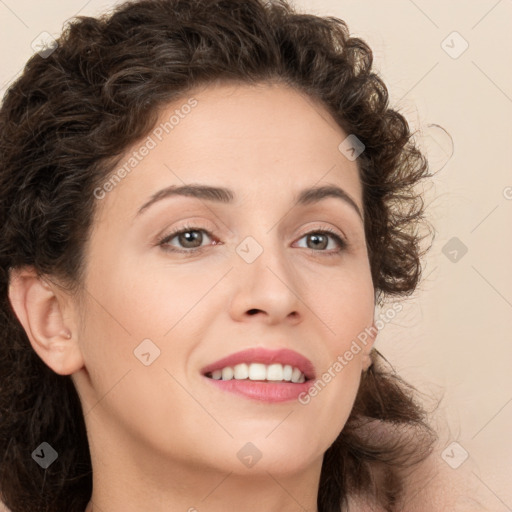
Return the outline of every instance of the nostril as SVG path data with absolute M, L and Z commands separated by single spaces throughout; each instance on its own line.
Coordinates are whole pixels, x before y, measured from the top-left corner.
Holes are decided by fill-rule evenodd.
M 252 309 L 248 311 L 248 314 L 253 315 L 261 311 L 257 309 Z

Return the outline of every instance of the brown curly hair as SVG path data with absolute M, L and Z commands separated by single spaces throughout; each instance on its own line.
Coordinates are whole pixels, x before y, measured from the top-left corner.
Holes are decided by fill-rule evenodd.
M 366 147 L 357 160 L 362 182 L 366 240 L 376 298 L 381 305 L 387 296 L 407 296 L 415 290 L 421 274 L 422 240 L 419 227 L 429 225 L 425 220 L 423 199 L 414 187 L 430 174 L 427 161 L 416 145 L 403 115 L 388 107 L 388 92 L 382 80 L 372 69 L 372 51 L 362 39 L 350 37 L 346 22 L 334 17 L 321 17 L 298 12 L 283 0 L 146 0 L 123 3 L 107 16 L 74 18 L 65 28 L 52 54 L 31 56 L 22 74 L 6 91 L 0 111 L 0 480 L 1 498 L 12 512 L 83 512 L 92 493 L 92 469 L 81 403 L 70 377 L 55 374 L 38 358 L 13 310 L 8 297 L 10 269 L 30 265 L 42 276 L 51 276 L 76 295 L 82 283 L 87 244 L 97 205 L 93 190 L 104 183 L 126 150 L 154 127 L 160 109 L 193 88 L 218 81 L 245 83 L 276 82 L 286 84 L 321 102 L 347 134 L 354 134 Z M 368 495 L 386 510 L 393 510 L 403 488 L 402 469 L 425 459 L 437 437 L 427 421 L 427 414 L 414 395 L 416 391 L 384 364 L 382 355 L 373 348 L 371 368 L 364 372 L 351 415 L 341 434 L 325 454 L 317 499 L 320 512 L 345 511 L 349 495 Z M 29 456 L 42 439 L 49 439 L 60 455 L 45 472 Z M 367 434 L 376 422 L 393 428 L 393 434 L 386 439 Z M 416 431 L 412 437 L 404 434 L 410 427 Z

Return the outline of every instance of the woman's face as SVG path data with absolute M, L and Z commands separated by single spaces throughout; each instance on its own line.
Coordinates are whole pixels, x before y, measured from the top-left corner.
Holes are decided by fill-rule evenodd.
M 129 151 L 116 168 L 118 179 L 96 191 L 98 211 L 87 252 L 84 305 L 79 343 L 85 366 L 72 376 L 82 401 L 93 453 L 125 454 L 150 470 L 167 461 L 202 468 L 238 473 L 265 471 L 290 472 L 316 464 L 344 426 L 354 402 L 362 370 L 366 367 L 371 343 L 359 343 L 356 337 L 373 323 L 374 296 L 362 218 L 362 191 L 356 163 L 338 148 L 347 136 L 322 107 L 287 86 L 247 86 L 219 85 L 204 88 L 165 109 L 155 130 Z M 248 349 L 267 349 L 265 360 L 253 354 L 231 362 L 240 378 L 247 369 L 255 380 L 277 378 L 276 382 L 222 381 L 203 375 L 205 368 L 225 367 L 219 360 Z M 315 376 L 304 383 L 278 382 L 281 370 L 289 377 L 289 366 L 305 369 L 299 357 L 282 352 L 276 359 L 273 350 L 290 349 L 310 362 Z M 191 185 L 229 189 L 229 193 L 205 193 L 201 196 L 160 194 L 160 190 Z M 354 204 L 342 197 L 310 195 L 310 200 L 296 201 L 305 190 L 327 186 L 341 188 Z M 324 383 L 315 395 L 304 392 L 318 378 Z M 230 370 L 215 372 L 229 378 Z

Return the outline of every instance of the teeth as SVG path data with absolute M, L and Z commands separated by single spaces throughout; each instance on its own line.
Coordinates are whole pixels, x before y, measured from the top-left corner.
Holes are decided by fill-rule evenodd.
M 266 378 L 266 366 L 263 364 L 258 363 L 254 363 L 249 365 L 249 380 L 265 380 Z
M 234 378 L 237 379 L 241 380 L 246 379 L 249 377 L 249 367 L 247 364 L 243 363 L 239 364 L 234 367 Z
M 292 378 L 292 382 L 297 383 L 303 382 L 305 381 L 300 379 L 305 377 L 303 375 L 297 368 L 293 368 Z
M 229 367 L 226 367 L 222 369 L 222 380 L 230 380 L 232 379 L 234 375 L 233 368 Z
M 236 380 L 271 381 L 284 381 L 296 383 L 303 383 L 306 379 L 303 373 L 297 368 L 290 365 L 284 365 L 277 363 L 267 365 L 260 363 L 252 363 L 250 364 L 243 363 L 230 367 L 225 367 L 211 372 L 211 378 L 218 380 Z
M 266 379 L 270 381 L 282 381 L 283 379 L 283 372 L 284 374 L 283 366 L 280 364 L 272 364 L 268 366 L 266 375 Z

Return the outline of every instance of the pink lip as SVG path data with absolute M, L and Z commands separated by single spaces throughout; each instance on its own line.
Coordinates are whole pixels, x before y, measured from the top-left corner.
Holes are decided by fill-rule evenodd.
M 242 380 L 233 379 L 226 381 L 219 380 L 203 377 L 210 383 L 219 389 L 243 396 L 243 397 L 259 401 L 272 403 L 293 400 L 297 400 L 301 394 L 307 393 L 310 387 L 314 385 L 314 380 L 305 381 L 304 383 L 276 382 Z
M 253 348 L 235 353 L 204 367 L 201 371 L 203 375 L 228 366 L 233 367 L 238 364 L 244 363 L 248 364 L 253 363 L 260 363 L 268 365 L 274 363 L 279 363 L 283 365 L 288 365 L 298 368 L 305 376 L 307 380 L 315 379 L 315 374 L 314 367 L 311 361 L 293 350 L 286 349 L 272 350 L 261 348 Z

